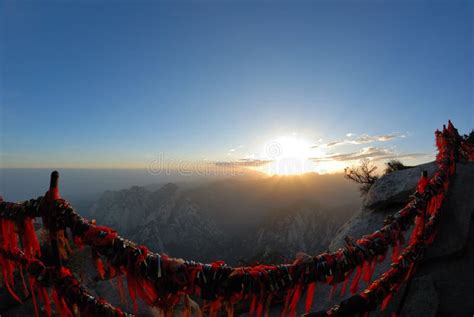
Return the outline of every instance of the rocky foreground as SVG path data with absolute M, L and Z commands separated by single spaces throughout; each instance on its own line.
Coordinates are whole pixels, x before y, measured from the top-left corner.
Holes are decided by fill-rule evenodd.
M 457 172 L 450 189 L 450 193 L 443 208 L 439 230 L 435 242 L 430 246 L 424 259 L 415 275 L 401 311 L 401 316 L 472 316 L 474 312 L 474 225 L 474 163 L 458 163 Z M 370 190 L 364 201 L 360 210 L 344 225 L 340 229 L 330 244 L 329 248 L 332 252 L 343 245 L 345 235 L 357 238 L 374 231 L 380 228 L 385 217 L 395 212 L 405 204 L 414 190 L 420 175 L 423 170 L 429 171 L 430 176 L 435 170 L 434 162 L 399 171 L 386 175 L 379 179 Z M 336 296 L 332 300 L 328 300 L 328 288 L 323 286 L 316 292 L 314 309 L 319 310 L 338 303 L 346 297 Z M 385 312 L 373 312 L 369 316 L 388 316 L 400 308 L 400 302 L 405 290 L 404 285 L 393 299 L 391 303 Z M 378 265 L 374 274 L 374 278 L 388 269 L 390 264 L 388 257 L 385 262 Z M 364 288 L 365 284 L 361 282 L 359 288 Z

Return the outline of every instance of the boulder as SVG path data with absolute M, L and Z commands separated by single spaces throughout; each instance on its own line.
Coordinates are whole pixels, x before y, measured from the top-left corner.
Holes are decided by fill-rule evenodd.
M 430 177 L 436 169 L 436 164 L 431 162 L 406 169 L 389 173 L 378 179 L 370 189 L 365 198 L 362 206 L 365 208 L 377 210 L 386 208 L 392 206 L 398 206 L 402 204 L 405 204 L 410 194 L 414 192 L 422 171 L 427 171 Z

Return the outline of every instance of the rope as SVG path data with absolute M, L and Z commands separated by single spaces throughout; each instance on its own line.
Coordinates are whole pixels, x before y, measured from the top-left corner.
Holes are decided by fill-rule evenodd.
M 75 306 L 83 316 L 97 316 L 132 317 L 133 315 L 123 312 L 118 308 L 111 305 L 102 299 L 97 299 L 88 292 L 72 274 L 69 270 L 63 267 L 59 270 L 48 266 L 38 259 L 28 257 L 24 252 L 17 248 L 10 250 L 0 247 L 0 256 L 2 260 L 2 265 L 5 266 L 6 262 L 11 262 L 20 267 L 21 267 L 21 272 L 25 271 L 28 275 L 30 288 L 28 290 L 25 282 L 24 286 L 25 290 L 25 294 L 29 294 L 34 298 L 40 294 L 45 294 L 45 288 L 53 285 L 54 289 L 67 304 L 71 307 Z M 63 308 L 61 304 L 56 304 L 57 308 L 60 312 Z M 36 316 L 38 316 L 38 311 L 35 306 Z M 49 306 L 47 310 L 51 316 Z M 44 303 L 49 305 L 47 301 Z M 63 312 L 67 315 L 70 314 Z

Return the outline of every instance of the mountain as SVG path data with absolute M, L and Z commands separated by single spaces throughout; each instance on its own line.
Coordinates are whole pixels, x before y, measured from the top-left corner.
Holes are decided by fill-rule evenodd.
M 231 263 L 273 259 L 270 254 L 293 257 L 299 251 L 314 253 L 326 248 L 330 238 L 340 226 L 349 218 L 360 199 L 355 186 L 341 177 L 312 174 L 295 177 L 276 177 L 237 179 L 226 179 L 179 188 L 176 184 L 169 183 L 163 186 L 132 187 L 124 190 L 105 192 L 91 208 L 91 215 L 98 223 L 114 228 L 122 235 L 138 243 L 146 245 L 153 251 L 164 252 L 173 256 L 196 259 L 200 261 L 221 259 Z M 339 197 L 336 188 L 347 194 L 345 198 Z M 332 199 L 343 205 L 336 207 Z
M 299 252 L 304 252 L 310 254 L 316 254 L 326 250 L 331 240 L 338 228 L 346 222 L 353 215 L 353 210 L 350 205 L 330 208 L 323 208 L 318 204 L 305 202 L 301 202 L 278 210 L 278 211 L 268 216 L 258 229 L 253 257 L 266 262 L 271 262 L 280 261 L 285 258 L 290 260 Z
M 241 231 L 241 225 L 259 225 L 268 215 L 287 207 L 296 206 L 304 202 L 312 205 L 319 204 L 321 208 L 338 207 L 345 205 L 350 205 L 356 208 L 361 201 L 357 185 L 344 179 L 343 174 L 328 174 L 322 175 L 314 173 L 308 173 L 303 175 L 262 177 L 256 178 L 232 178 L 219 180 L 201 184 L 185 191 L 186 195 L 195 202 L 214 219 L 228 231 Z
M 177 186 L 170 183 L 153 192 L 141 187 L 135 186 L 129 189 L 117 191 L 108 191 L 92 206 L 91 213 L 98 223 L 114 228 L 122 235 L 137 243 L 147 245 L 152 251 L 170 253 L 174 256 L 195 258 L 199 260 L 205 259 L 211 253 L 219 252 L 222 233 L 214 221 L 200 210 L 199 206 L 181 194 Z M 213 241 L 212 245 L 209 241 Z

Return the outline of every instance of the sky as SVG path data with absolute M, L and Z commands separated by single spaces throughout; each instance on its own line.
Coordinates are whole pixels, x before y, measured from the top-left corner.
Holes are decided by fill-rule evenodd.
M 434 131 L 451 119 L 460 132 L 467 133 L 474 127 L 473 78 L 473 33 L 474 7 L 472 1 L 204 1 L 46 1 L 1 1 L 0 166 L 5 168 L 149 168 L 160 161 L 202 163 L 220 167 L 239 166 L 259 169 L 270 174 L 279 174 L 296 164 L 296 171 L 334 172 L 362 158 L 371 158 L 379 163 L 394 157 L 413 165 L 434 159 Z

